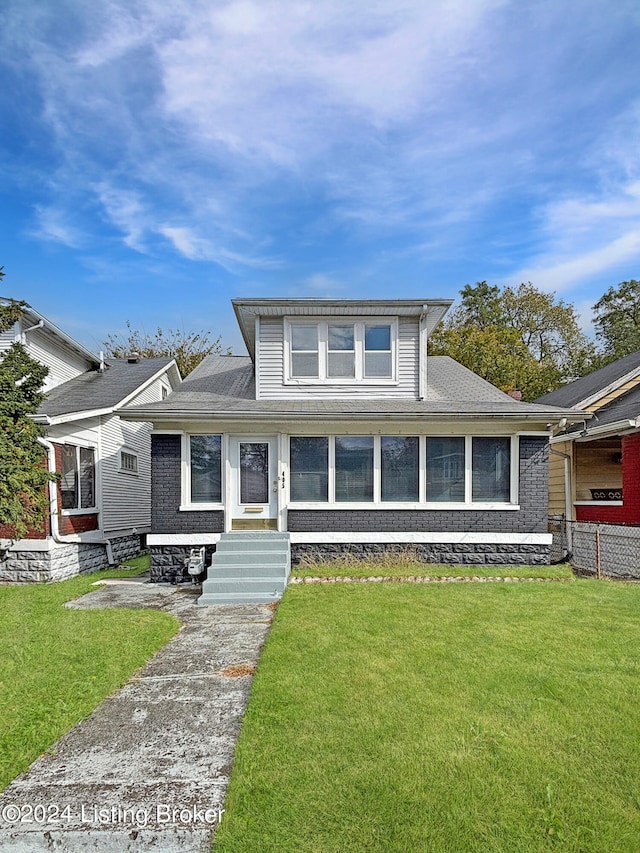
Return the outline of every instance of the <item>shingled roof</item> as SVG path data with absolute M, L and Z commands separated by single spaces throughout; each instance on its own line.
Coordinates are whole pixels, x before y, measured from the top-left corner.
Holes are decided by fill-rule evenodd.
M 171 357 L 145 358 L 131 364 L 127 359 L 110 359 L 108 367 L 102 372 L 95 370 L 88 371 L 52 389 L 38 410 L 36 417 L 49 418 L 91 411 L 109 410 L 121 404 L 139 388 L 174 361 Z
M 635 371 L 640 370 L 640 350 L 615 361 L 537 399 L 536 402 L 544 405 L 549 404 L 559 406 L 577 406 Z
M 166 400 L 146 405 L 125 407 L 120 414 L 127 419 L 154 420 L 188 417 L 278 417 L 389 416 L 431 415 L 436 417 L 475 416 L 519 418 L 540 420 L 557 418 L 573 413 L 551 406 L 543 406 L 516 401 L 449 357 L 433 356 L 427 358 L 428 392 L 425 400 L 402 398 L 360 399 L 356 398 L 327 400 L 309 398 L 256 400 L 252 361 L 249 357 L 209 355 Z

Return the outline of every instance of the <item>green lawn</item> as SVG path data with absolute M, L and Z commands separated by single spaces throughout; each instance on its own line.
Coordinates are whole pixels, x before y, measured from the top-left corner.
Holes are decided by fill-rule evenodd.
M 132 562 L 134 571 L 108 570 L 57 583 L 17 586 L 0 586 L 0 790 L 78 721 L 89 714 L 100 701 L 124 684 L 139 667 L 177 631 L 179 624 L 172 615 L 152 610 L 71 610 L 64 607 L 64 602 L 89 592 L 97 579 L 138 573 L 146 565 L 144 558 Z
M 290 587 L 280 605 L 259 665 L 236 755 L 225 814 L 215 847 L 217 853 L 249 851 L 425 851 L 531 853 L 538 851 L 637 853 L 640 843 L 640 586 L 578 580 L 559 584 L 337 584 Z

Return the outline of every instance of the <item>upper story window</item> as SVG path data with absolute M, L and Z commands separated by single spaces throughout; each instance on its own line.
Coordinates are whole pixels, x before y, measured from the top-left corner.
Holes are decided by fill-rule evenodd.
M 286 360 L 285 377 L 287 382 L 303 384 L 365 382 L 375 384 L 396 381 L 397 320 L 393 319 L 373 322 L 354 320 L 343 320 L 339 322 L 317 321 L 285 321 Z
M 314 324 L 291 324 L 290 329 L 291 358 L 290 367 L 291 376 L 296 378 L 307 377 L 319 377 L 319 369 L 318 326 Z
M 95 452 L 93 448 L 70 445 L 62 445 L 60 449 L 61 457 L 61 469 L 60 488 L 62 509 L 67 511 L 96 509 L 95 482 Z

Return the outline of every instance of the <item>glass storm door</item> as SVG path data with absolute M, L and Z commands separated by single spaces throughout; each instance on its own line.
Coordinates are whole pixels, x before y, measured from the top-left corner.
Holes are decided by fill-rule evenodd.
M 277 439 L 273 437 L 250 437 L 244 438 L 231 438 L 232 489 L 232 529 L 277 529 L 278 492 L 280 485 L 277 455 Z

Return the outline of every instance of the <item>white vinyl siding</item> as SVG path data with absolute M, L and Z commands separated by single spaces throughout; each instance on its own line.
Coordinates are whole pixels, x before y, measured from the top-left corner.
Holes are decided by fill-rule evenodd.
M 17 324 L 15 324 L 7 330 L 0 331 L 0 354 L 7 350 L 12 344 L 18 340 L 18 333 Z
M 91 362 L 42 329 L 35 329 L 27 333 L 25 348 L 30 356 L 48 368 L 49 372 L 44 383 L 44 390 L 48 391 L 57 386 L 64 383 L 89 370 L 92 366 Z
M 151 519 L 150 510 L 151 475 L 150 464 L 150 439 L 151 425 L 146 423 L 123 422 L 115 415 L 102 417 L 101 442 L 101 458 L 102 528 L 106 534 L 120 530 L 128 530 L 134 527 L 143 530 L 150 527 Z M 137 477 L 121 469 L 120 455 L 122 450 L 137 456 Z
M 369 379 L 366 384 L 357 381 L 332 384 L 330 380 L 317 384 L 284 384 L 285 367 L 284 318 L 260 318 L 259 355 L 257 361 L 259 365 L 259 375 L 257 379 L 260 399 L 337 399 L 358 396 L 373 398 L 388 398 L 399 397 L 416 399 L 418 395 L 419 345 L 419 326 L 417 318 L 399 318 L 398 319 L 397 366 L 397 383 L 392 384 L 386 383 L 376 384 Z M 380 325 L 385 323 L 385 317 L 371 319 L 362 318 L 363 322 Z M 333 325 L 344 325 L 343 318 L 324 318 Z

